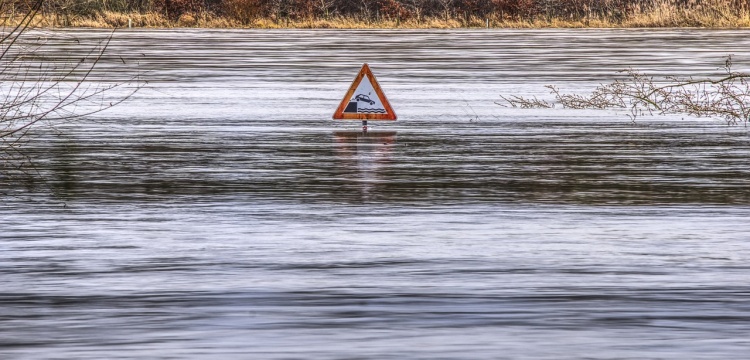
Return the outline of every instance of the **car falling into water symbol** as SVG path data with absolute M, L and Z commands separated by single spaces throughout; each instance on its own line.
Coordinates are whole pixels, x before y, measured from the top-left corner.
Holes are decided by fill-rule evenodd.
M 374 105 L 375 103 L 375 101 L 371 100 L 368 95 L 360 94 L 359 94 L 355 96 L 355 100 L 369 103 L 370 105 Z

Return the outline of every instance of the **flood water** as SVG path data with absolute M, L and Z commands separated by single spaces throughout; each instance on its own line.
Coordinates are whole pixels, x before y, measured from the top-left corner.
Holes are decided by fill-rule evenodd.
M 670 30 L 482 30 L 466 31 L 227 31 L 187 30 L 117 32 L 96 75 L 123 80 L 135 70 L 149 83 L 127 102 L 95 116 L 48 131 L 42 129 L 24 149 L 37 168 L 29 177 L 0 176 L 0 356 L 4 359 L 385 359 L 741 359 L 750 351 L 750 136 L 745 126 L 729 127 L 719 120 L 673 116 L 630 119 L 619 111 L 508 108 L 497 104 L 501 95 L 549 96 L 543 85 L 553 84 L 568 92 L 584 92 L 614 79 L 617 71 L 632 66 L 656 75 L 703 76 L 720 74 L 725 55 L 734 54 L 735 70 L 750 71 L 750 33 L 742 31 Z M 331 121 L 331 116 L 363 62 L 368 62 L 398 115 L 398 122 L 372 122 L 369 135 L 361 135 L 359 122 Z M 82 41 L 106 37 L 107 32 L 86 30 L 63 33 Z M 52 42 L 52 51 L 77 51 L 62 43 Z

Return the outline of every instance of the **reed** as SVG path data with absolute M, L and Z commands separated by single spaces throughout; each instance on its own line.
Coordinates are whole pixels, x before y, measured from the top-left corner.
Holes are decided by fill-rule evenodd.
M 672 0 L 660 0 L 655 2 L 649 7 L 638 6 L 634 11 L 623 23 L 623 27 L 695 27 L 718 28 L 733 28 L 750 27 L 750 15 L 748 3 L 739 4 L 735 1 L 729 0 L 710 0 L 706 1 L 692 0 L 683 3 Z
M 342 0 L 93 0 L 86 1 L 66 0 L 50 0 L 49 3 L 69 3 L 76 2 L 77 6 L 48 6 L 37 15 L 37 22 L 44 27 L 80 27 L 115 28 L 128 26 L 158 28 L 192 27 L 207 28 L 318 28 L 346 29 L 385 28 L 424 28 L 441 29 L 486 27 L 501 28 L 652 28 L 675 27 L 730 28 L 750 28 L 750 0 L 488 0 L 484 2 L 465 0 L 365 0 L 355 3 Z M 8 12 L 8 0 L 0 0 L 5 10 L 5 24 L 12 24 L 23 18 L 22 7 Z

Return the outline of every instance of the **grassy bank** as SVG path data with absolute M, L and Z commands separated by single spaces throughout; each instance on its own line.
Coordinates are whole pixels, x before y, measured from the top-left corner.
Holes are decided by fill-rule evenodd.
M 333 0 L 174 0 L 165 2 L 161 0 L 57 0 L 78 5 L 53 6 L 46 4 L 35 17 L 36 27 L 90 27 L 97 28 L 138 27 L 161 28 L 189 27 L 206 28 L 322 28 L 345 29 L 386 28 L 433 28 L 438 29 L 487 27 L 500 28 L 631 28 L 692 27 L 715 28 L 750 28 L 750 0 L 514 0 L 484 0 L 485 6 L 467 6 L 483 2 L 474 0 L 399 0 L 371 0 L 372 7 L 336 8 Z M 5 27 L 12 25 L 22 19 L 23 7 L 11 7 L 4 0 L 0 0 Z M 130 6 L 136 1 L 143 6 Z

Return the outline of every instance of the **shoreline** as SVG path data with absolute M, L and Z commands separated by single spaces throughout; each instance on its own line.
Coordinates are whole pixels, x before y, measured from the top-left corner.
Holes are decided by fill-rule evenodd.
M 469 17 L 462 19 L 429 18 L 400 20 L 396 19 L 383 19 L 376 21 L 351 17 L 342 17 L 323 19 L 258 18 L 247 21 L 241 21 L 208 13 L 198 14 L 187 13 L 173 19 L 154 13 L 136 13 L 102 12 L 92 16 L 63 16 L 59 14 L 45 14 L 35 16 L 31 27 L 52 29 L 89 28 L 105 29 L 126 28 L 171 29 L 332 29 L 350 30 L 361 29 L 432 29 L 436 30 L 453 29 L 634 29 L 669 29 L 750 30 L 750 14 L 739 15 L 733 19 L 726 18 L 712 19 L 672 18 L 666 20 L 652 14 L 615 21 L 600 18 L 575 20 L 551 19 L 529 21 L 502 19 L 495 17 Z M 22 17 L 18 15 L 13 18 L 4 18 L 3 27 L 7 28 L 17 25 Z

